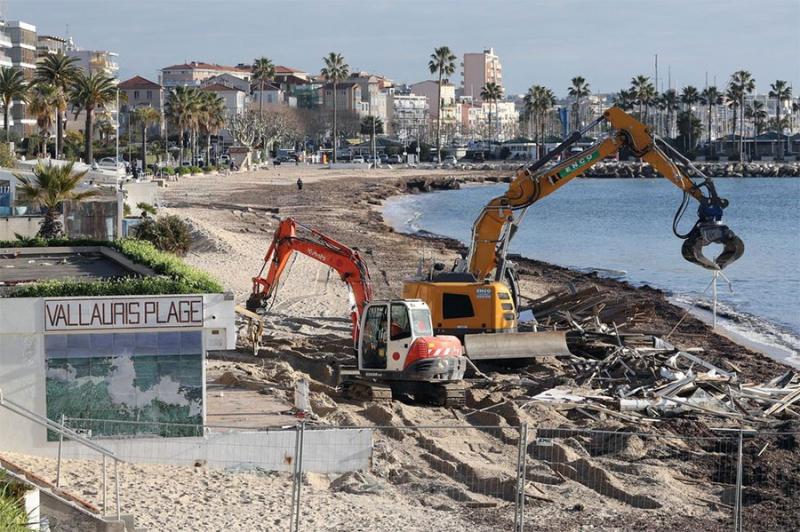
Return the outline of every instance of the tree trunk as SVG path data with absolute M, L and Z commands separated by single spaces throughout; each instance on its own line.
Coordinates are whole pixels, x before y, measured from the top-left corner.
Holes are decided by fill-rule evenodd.
M 211 137 L 210 130 L 207 134 L 206 158 L 205 163 L 206 167 L 211 166 L 210 160 L 211 146 Z
M 147 124 L 143 120 L 142 127 L 142 139 L 141 152 L 142 164 L 143 174 L 145 173 L 147 168 L 146 159 L 147 154 L 146 149 L 146 128 Z
M 6 102 L 4 105 L 3 114 L 4 112 L 4 124 L 5 142 L 9 142 L 9 135 L 8 137 L 9 129 L 9 104 Z
M 259 85 L 260 89 L 259 100 L 259 114 L 261 119 L 263 120 L 263 97 L 264 83 L 262 78 Z
M 776 121 L 777 119 L 776 128 L 777 132 L 779 136 L 777 154 L 778 160 L 783 160 L 783 145 L 782 132 L 783 130 L 781 122 L 781 118 L 780 109 L 781 102 L 782 101 L 778 100 L 776 108 Z
M 709 104 L 708 113 L 708 130 L 707 134 L 708 140 L 708 150 L 709 156 L 713 156 L 713 151 L 711 142 L 712 120 L 712 106 L 713 105 Z
M 63 127 L 62 112 L 59 108 L 56 112 L 57 126 L 57 130 L 55 150 L 55 158 L 59 159 L 61 154 L 63 153 Z
M 437 159 L 438 163 L 441 163 L 441 137 L 440 132 L 441 128 L 442 108 L 442 72 L 440 68 L 439 72 L 438 83 L 438 95 L 437 118 L 436 140 L 437 152 Z
M 333 120 L 333 162 L 336 163 L 337 161 L 337 147 L 338 141 L 337 118 L 337 114 L 338 108 L 337 101 L 338 97 L 337 90 L 337 84 L 335 80 L 333 83 L 333 103 L 334 107 Z
M 85 121 L 85 140 L 84 155 L 86 159 L 86 163 L 90 165 L 93 163 L 93 148 L 92 143 L 93 135 L 92 128 L 93 108 L 87 107 L 85 110 L 86 114 Z
M 47 240 L 53 239 L 61 235 L 63 231 L 63 227 L 59 219 L 59 214 L 56 209 L 47 208 L 39 230 L 37 236 Z
M 740 114 L 740 132 L 739 151 L 739 155 L 740 163 L 744 162 L 743 146 L 744 132 L 744 96 L 740 100 L 740 108 L 743 110 Z

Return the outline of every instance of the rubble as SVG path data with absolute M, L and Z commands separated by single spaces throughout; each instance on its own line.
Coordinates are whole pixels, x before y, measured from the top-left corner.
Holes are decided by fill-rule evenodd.
M 531 326 L 536 330 L 569 330 L 569 346 L 572 356 L 565 359 L 565 377 L 574 380 L 575 386 L 560 385 L 515 399 L 525 407 L 538 403 L 557 405 L 595 419 L 597 414 L 615 417 L 634 422 L 654 422 L 660 419 L 682 415 L 706 415 L 749 424 L 775 424 L 783 415 L 797 416 L 800 404 L 800 376 L 792 370 L 762 384 L 743 381 L 735 364 L 723 369 L 701 358 L 702 349 L 692 348 L 680 349 L 659 336 L 635 332 L 625 332 L 625 326 L 635 322 L 637 309 L 628 312 L 594 286 L 583 290 L 570 290 L 554 293 L 530 302 L 528 307 L 535 319 Z M 520 385 L 525 386 L 527 379 L 520 379 Z

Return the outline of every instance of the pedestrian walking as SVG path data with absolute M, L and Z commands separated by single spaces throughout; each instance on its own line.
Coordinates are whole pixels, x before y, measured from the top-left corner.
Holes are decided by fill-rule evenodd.
M 302 191 L 303 187 L 303 182 L 301 178 L 298 178 L 297 181 L 297 185 L 298 191 Z

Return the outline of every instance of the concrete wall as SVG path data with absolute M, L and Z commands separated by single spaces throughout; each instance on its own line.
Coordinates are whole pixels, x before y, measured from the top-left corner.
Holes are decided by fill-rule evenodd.
M 198 460 L 205 461 L 209 467 L 236 469 L 252 469 L 256 467 L 272 471 L 292 471 L 294 464 L 296 431 L 292 429 L 256 432 L 236 432 L 214 433 L 204 437 L 104 439 L 96 439 L 96 443 L 112 451 L 122 460 L 132 463 L 166 464 L 173 465 L 194 465 Z M 303 471 L 323 473 L 339 473 L 368 469 L 372 452 L 372 430 L 368 428 L 352 429 L 304 430 Z M 63 457 L 86 459 L 102 459 L 97 453 L 74 442 L 64 442 Z M 57 454 L 57 445 L 51 445 L 42 452 L 51 456 Z
M 26 237 L 35 237 L 40 228 L 40 224 L 44 217 L 36 216 L 13 216 L 15 217 L 0 218 L 0 240 L 16 240 L 16 234 Z

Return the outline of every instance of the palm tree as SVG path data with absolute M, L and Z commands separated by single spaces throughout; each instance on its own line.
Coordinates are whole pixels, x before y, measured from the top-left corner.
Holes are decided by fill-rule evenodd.
M 50 137 L 50 132 L 53 122 L 53 117 L 57 110 L 58 106 L 58 90 L 52 85 L 42 83 L 33 86 L 29 95 L 29 104 L 28 109 L 30 113 L 36 116 L 36 120 L 39 131 L 40 144 L 39 153 L 44 155 L 47 151 L 47 143 Z
M 87 163 L 91 164 L 93 160 L 93 121 L 95 110 L 104 108 L 116 100 L 117 88 L 114 79 L 99 72 L 87 75 L 81 72 L 77 76 L 71 90 L 71 99 L 75 107 L 81 109 L 85 112 L 85 141 L 84 156 Z
M 571 85 L 568 90 L 569 96 L 575 99 L 573 110 L 575 118 L 575 124 L 574 129 L 575 131 L 579 130 L 580 118 L 580 107 L 581 99 L 587 97 L 591 94 L 590 85 L 582 76 L 576 76 L 571 79 Z
M 744 115 L 753 123 L 753 141 L 751 155 L 757 155 L 756 145 L 757 137 L 766 129 L 768 120 L 768 114 L 765 108 L 765 103 L 754 99 L 751 105 L 747 105 Z
M 69 89 L 80 71 L 77 65 L 78 59 L 74 57 L 69 57 L 60 52 L 56 54 L 48 54 L 38 62 L 34 82 L 38 84 L 45 83 L 55 87 L 57 94 L 56 139 L 55 158 L 59 158 L 63 150 L 64 124 L 67 107 L 67 97 Z
M 265 84 L 274 78 L 275 74 L 275 67 L 271 60 L 265 57 L 262 57 L 255 60 L 252 67 L 253 71 L 252 77 L 253 81 L 257 82 L 260 90 L 259 97 L 259 114 L 263 119 L 263 93 Z
M 675 112 L 679 110 L 679 103 L 680 99 L 675 89 L 669 89 L 661 94 L 658 100 L 659 106 L 666 113 L 667 137 L 673 137 L 673 128 Z
M 533 137 L 533 133 L 532 129 L 534 122 L 534 102 L 536 95 L 534 91 L 534 87 L 532 86 L 527 91 L 523 98 L 524 109 L 528 124 L 528 135 L 531 139 Z
M 437 160 L 441 164 L 441 126 L 443 102 L 442 99 L 442 86 L 444 81 L 455 72 L 455 65 L 456 57 L 446 45 L 435 49 L 431 55 L 428 65 L 431 74 L 438 74 L 438 93 L 436 138 L 437 152 Z
M 495 126 L 494 130 L 496 138 L 498 120 L 497 122 L 497 101 L 502 98 L 503 90 L 497 83 L 489 82 L 481 89 L 481 98 L 490 104 L 490 110 L 492 104 L 494 104 L 495 110 Z M 491 129 L 491 113 L 490 115 L 489 125 Z
M 615 95 L 614 100 L 614 105 L 626 111 L 631 111 L 635 107 L 636 101 L 636 96 L 633 90 L 622 89 Z
M 731 77 L 730 86 L 735 89 L 735 92 L 739 99 L 739 109 L 741 110 L 745 108 L 744 100 L 746 95 L 752 93 L 755 88 L 755 81 L 752 76 L 748 71 L 741 70 L 734 73 Z M 740 162 L 743 162 L 743 156 L 744 123 L 745 113 L 740 111 L 740 145 L 739 150 Z
M 9 112 L 13 101 L 17 100 L 25 102 L 27 98 L 28 86 L 20 69 L 12 67 L 2 67 L 0 70 L 0 98 L 2 99 L 4 123 L 4 128 L 5 140 L 8 141 L 9 121 Z
M 683 88 L 680 97 L 681 102 L 684 106 L 684 110 L 688 113 L 690 123 L 693 116 L 693 106 L 698 102 L 700 97 L 697 89 L 693 86 L 690 85 Z M 687 150 L 695 145 L 692 138 L 692 127 L 687 128 L 688 136 L 688 149 L 684 138 L 684 149 Z
M 537 157 L 540 158 L 544 155 L 544 137 L 546 117 L 548 113 L 556 103 L 556 99 L 552 90 L 546 87 L 539 85 L 535 85 L 529 89 L 531 105 L 539 130 L 536 135 L 537 153 Z
M 79 192 L 75 190 L 87 172 L 73 172 L 73 162 L 61 165 L 46 164 L 40 161 L 33 169 L 33 176 L 14 174 L 19 183 L 17 186 L 18 200 L 23 203 L 28 203 L 44 208 L 45 213 L 37 236 L 47 239 L 57 238 L 63 231 L 61 222 L 58 218 L 63 202 L 68 201 L 79 201 L 95 194 L 95 190 Z
M 713 154 L 713 150 L 711 137 L 713 122 L 713 111 L 717 105 L 722 104 L 722 95 L 719 91 L 716 86 L 708 86 L 699 94 L 700 102 L 707 106 L 707 134 L 709 154 Z
M 646 122 L 648 109 L 656 94 L 655 89 L 652 84 L 649 77 L 642 75 L 638 75 L 631 80 L 631 89 L 639 105 L 639 109 L 638 116 L 641 121 Z
M 776 119 L 775 121 L 776 129 L 781 138 L 779 142 L 778 158 L 783 160 L 783 141 L 782 137 L 783 133 L 783 122 L 781 119 L 781 112 L 784 101 L 791 101 L 792 95 L 792 90 L 785 80 L 777 80 L 771 84 L 771 89 L 769 92 L 769 97 L 776 99 Z
M 199 105 L 200 91 L 192 87 L 177 86 L 169 95 L 165 107 L 165 113 L 168 118 L 171 119 L 180 133 L 181 146 L 180 151 L 180 165 L 184 160 L 184 153 L 186 142 L 186 135 L 192 127 L 197 114 L 197 109 Z
M 210 165 L 211 155 L 211 136 L 217 132 L 225 123 L 225 102 L 223 98 L 211 92 L 206 92 L 202 94 L 199 104 L 200 106 L 199 120 L 201 129 L 206 136 L 206 155 L 205 162 L 207 166 Z
M 339 82 L 347 78 L 349 74 L 349 65 L 345 63 L 342 55 L 331 51 L 329 55 L 323 58 L 324 66 L 320 72 L 321 76 L 327 81 L 332 83 L 333 95 L 333 162 L 337 163 L 337 150 L 338 138 L 337 117 L 338 109 L 337 105 L 338 95 L 337 91 Z
M 141 127 L 142 139 L 141 156 L 143 170 L 147 168 L 147 127 L 152 124 L 159 122 L 161 117 L 160 113 L 150 106 L 143 106 L 134 110 L 132 114 L 132 123 L 138 123 Z

